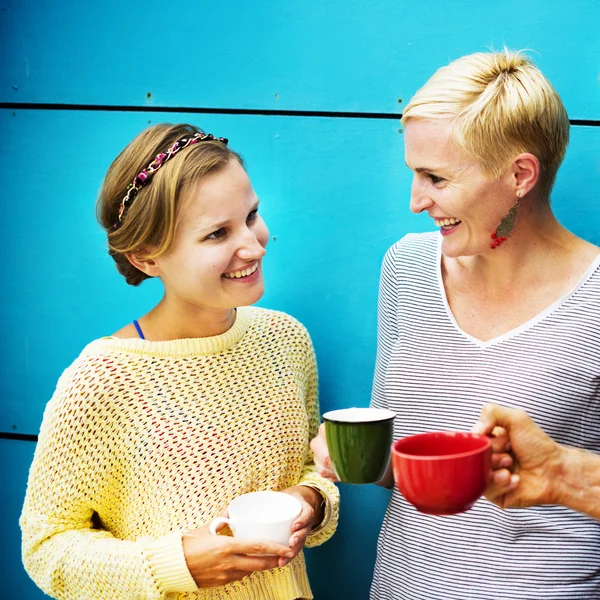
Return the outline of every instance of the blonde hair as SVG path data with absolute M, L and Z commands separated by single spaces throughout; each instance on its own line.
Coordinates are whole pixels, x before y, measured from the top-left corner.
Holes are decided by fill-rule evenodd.
M 402 125 L 412 118 L 433 119 L 452 119 L 452 132 L 454 141 L 466 154 L 475 159 L 488 177 L 499 177 L 508 167 L 516 155 L 526 152 L 536 156 L 541 165 L 540 184 L 543 195 L 549 196 L 559 167 L 564 157 L 569 139 L 569 120 L 564 105 L 555 89 L 528 57 L 519 52 L 504 49 L 503 52 L 471 54 L 461 58 L 438 70 L 411 99 L 402 116 Z
M 185 192 L 208 174 L 222 169 L 233 159 L 245 166 L 241 157 L 219 141 L 204 141 L 187 147 L 161 167 L 154 176 L 151 183 L 141 189 L 130 205 L 118 229 L 114 228 L 121 202 L 127 191 L 127 187 L 138 173 L 148 166 L 157 154 L 163 152 L 181 137 L 193 135 L 201 130 L 191 125 L 160 124 L 148 128 L 138 135 L 118 156 L 109 167 L 103 183 L 97 203 L 97 218 L 107 234 L 109 254 L 115 261 L 118 270 L 130 285 L 138 285 L 149 276 L 132 265 L 127 258 L 126 253 L 143 252 L 146 257 L 155 258 L 167 252 L 172 246 Z

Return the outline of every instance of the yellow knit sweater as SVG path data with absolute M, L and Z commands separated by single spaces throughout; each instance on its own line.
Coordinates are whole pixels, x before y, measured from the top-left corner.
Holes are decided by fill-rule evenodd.
M 31 470 L 21 521 L 23 537 L 23 560 L 27 571 L 44 592 L 58 599 L 204 599 L 285 600 L 312 598 L 302 552 L 284 568 L 252 573 L 241 580 L 221 587 L 198 589 L 185 564 L 180 533 L 209 523 L 233 498 L 250 491 L 283 489 L 300 483 L 318 488 L 327 500 L 324 523 L 308 537 L 306 546 L 320 545 L 334 533 L 337 523 L 339 496 L 336 486 L 317 475 L 307 442 L 316 434 L 319 421 L 316 366 L 311 341 L 303 326 L 286 314 L 248 306 L 238 310 L 234 326 L 222 336 L 161 342 L 132 339 L 102 338 L 91 343 L 61 377 L 45 413 Z

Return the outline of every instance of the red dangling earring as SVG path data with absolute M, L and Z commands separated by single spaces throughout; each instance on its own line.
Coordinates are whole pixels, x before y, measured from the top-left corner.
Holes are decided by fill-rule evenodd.
M 521 196 L 518 192 L 516 202 L 511 208 L 508 213 L 501 221 L 496 230 L 491 235 L 492 243 L 490 243 L 490 248 L 494 249 L 506 241 L 511 234 L 514 227 L 517 209 Z

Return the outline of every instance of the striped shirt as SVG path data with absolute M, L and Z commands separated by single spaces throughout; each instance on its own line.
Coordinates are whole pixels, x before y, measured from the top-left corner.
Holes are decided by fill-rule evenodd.
M 600 257 L 596 259 L 573 290 L 524 325 L 484 343 L 461 330 L 450 311 L 441 277 L 441 248 L 438 232 L 406 236 L 391 248 L 384 259 L 380 284 L 378 350 L 371 405 L 396 411 L 394 439 L 421 432 L 439 430 L 469 430 L 478 417 L 483 404 L 488 401 L 525 410 L 549 435 L 562 444 L 600 452 Z M 533 508 L 502 510 L 483 498 L 464 514 L 440 517 L 418 513 L 394 488 L 380 534 L 371 600 L 567 600 L 600 598 L 600 523 L 564 507 L 547 505 Z

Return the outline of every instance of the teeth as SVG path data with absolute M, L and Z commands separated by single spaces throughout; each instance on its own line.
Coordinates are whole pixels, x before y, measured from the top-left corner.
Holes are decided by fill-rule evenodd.
M 446 218 L 444 219 L 434 219 L 434 224 L 435 222 L 436 227 L 445 227 L 453 225 L 455 225 L 461 222 L 459 219 L 453 218 Z
M 258 263 L 255 263 L 253 266 L 247 269 L 223 274 L 223 277 L 228 278 L 240 278 L 245 277 L 255 272 L 258 267 Z

